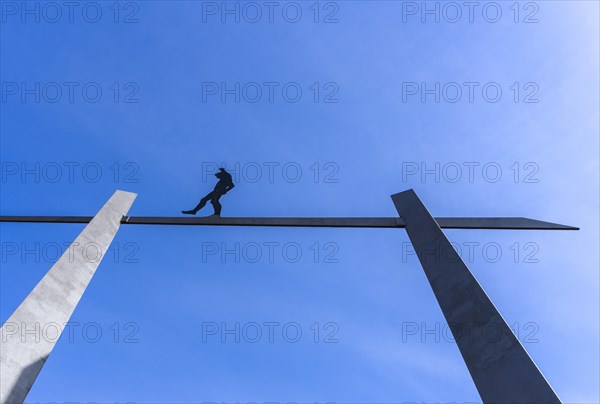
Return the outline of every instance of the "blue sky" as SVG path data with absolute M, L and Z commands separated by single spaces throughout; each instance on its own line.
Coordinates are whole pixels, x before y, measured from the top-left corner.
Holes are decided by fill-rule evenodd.
M 214 186 L 208 170 L 221 163 L 235 171 L 236 188 L 222 199 L 224 216 L 395 216 L 391 194 L 413 187 L 435 216 L 522 216 L 580 226 L 580 232 L 448 231 L 448 235 L 464 252 L 476 242 L 471 269 L 565 403 L 599 403 L 599 84 L 599 6 L 593 1 L 482 2 L 469 19 L 469 8 L 459 1 L 460 19 L 445 3 L 427 2 L 428 7 L 440 7 L 440 19 L 422 13 L 422 2 L 361 1 L 277 3 L 269 22 L 269 8 L 259 1 L 260 19 L 248 3 L 173 1 L 83 2 L 72 13 L 61 3 L 2 1 L 1 48 L 1 212 L 5 215 L 93 215 L 117 188 L 139 193 L 129 214 L 170 216 L 190 208 Z M 128 402 L 471 402 L 480 400 L 456 346 L 445 337 L 444 319 L 415 255 L 406 254 L 408 238 L 403 230 L 123 227 L 71 319 L 79 324 L 71 341 L 63 335 L 30 393 L 28 402 Z M 74 240 L 82 225 L 2 224 L 1 318 L 3 323 L 51 266 L 53 247 Z M 221 326 L 232 328 L 260 324 L 263 335 L 257 342 L 221 340 Z M 302 338 L 293 344 L 280 331 L 289 323 L 302 329 Z M 103 331 L 97 343 L 81 332 L 85 325 Z M 206 253 L 216 246 L 219 250 L 240 248 L 240 256 Z M 278 323 L 273 342 L 268 342 L 266 323 Z M 284 245 L 301 251 L 298 261 L 283 253 Z M 434 91 L 438 82 L 440 92 L 422 97 L 421 86 Z M 202 335 L 213 324 L 220 326 L 217 335 Z M 240 10 L 240 16 L 221 14 L 225 8 Z M 222 99 L 221 85 L 235 92 Z M 268 260 L 268 245 L 276 249 L 272 260 Z M 252 263 L 257 244 L 262 256 Z

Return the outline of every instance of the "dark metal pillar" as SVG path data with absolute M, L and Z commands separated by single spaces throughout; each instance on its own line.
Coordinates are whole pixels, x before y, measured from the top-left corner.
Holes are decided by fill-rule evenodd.
M 451 244 L 439 226 L 413 190 L 409 190 L 391 196 L 395 206 L 406 225 L 406 230 L 412 243 L 434 293 L 482 400 L 486 403 L 561 403 L 558 397 L 503 318 Z

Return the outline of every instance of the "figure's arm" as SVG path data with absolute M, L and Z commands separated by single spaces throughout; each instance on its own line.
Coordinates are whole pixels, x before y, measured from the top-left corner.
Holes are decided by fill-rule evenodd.
M 229 183 L 225 189 L 225 193 L 226 193 L 230 190 L 236 186 L 231 182 L 230 185 Z

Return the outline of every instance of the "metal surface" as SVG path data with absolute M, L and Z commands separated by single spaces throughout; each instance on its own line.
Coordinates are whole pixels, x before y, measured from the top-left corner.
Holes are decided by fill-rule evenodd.
M 558 397 L 503 318 L 451 244 L 414 191 L 410 190 L 392 196 L 395 207 L 406 224 L 406 230 L 413 245 L 429 282 L 483 402 L 488 403 L 561 403 Z
M 389 217 L 325 217 L 321 218 L 311 217 L 302 218 L 284 217 L 277 218 L 245 217 L 157 217 L 127 216 L 122 219 L 121 224 L 160 225 L 186 225 L 209 226 L 256 226 L 279 227 L 335 227 L 358 228 L 405 228 L 405 223 L 401 218 Z M 518 230 L 578 230 L 578 228 L 570 226 L 524 218 L 434 218 L 441 228 L 450 229 L 495 229 Z M 92 216 L 0 216 L 0 222 L 64 223 L 87 223 L 91 220 Z
M 1 328 L 0 354 L 0 403 L 22 403 L 26 397 L 64 328 L 64 324 L 68 322 L 103 257 L 102 253 L 107 251 L 120 225 L 123 215 L 127 213 L 137 194 L 120 191 L 116 191 L 70 246 L 23 301 Z M 65 387 L 70 384 L 65 380 Z

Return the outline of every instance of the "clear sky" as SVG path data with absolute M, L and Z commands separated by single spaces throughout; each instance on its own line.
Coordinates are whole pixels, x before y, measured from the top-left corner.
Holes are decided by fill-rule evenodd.
M 6 215 L 93 215 L 117 188 L 138 193 L 131 215 L 177 216 L 215 186 L 211 172 L 221 163 L 234 172 L 236 188 L 222 198 L 224 216 L 395 216 L 390 195 L 413 187 L 434 216 L 523 216 L 582 227 L 579 232 L 507 231 L 447 231 L 471 269 L 565 403 L 599 403 L 599 7 L 597 1 L 480 2 L 473 6 L 463 3 L 370 1 L 242 2 L 146 1 L 128 2 L 2 2 L 1 37 L 1 214 Z M 477 402 L 478 395 L 416 257 L 410 253 L 406 232 L 396 229 L 298 229 L 123 226 L 72 317 L 71 336 L 63 334 L 27 398 L 31 402 L 268 402 Z M 84 225 L 2 224 L 0 319 L 5 321 Z M 212 214 L 210 204 L 199 215 Z

